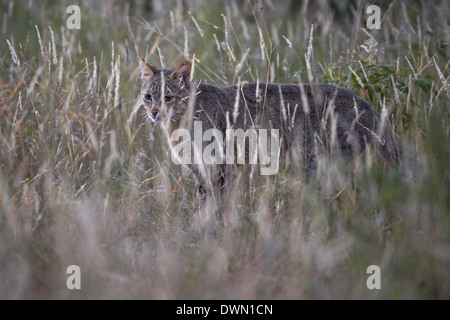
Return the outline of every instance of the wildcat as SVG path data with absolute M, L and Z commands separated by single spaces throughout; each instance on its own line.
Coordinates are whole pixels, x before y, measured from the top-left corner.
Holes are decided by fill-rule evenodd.
M 249 128 L 268 129 L 279 129 L 281 145 L 279 152 L 281 159 L 290 152 L 292 159 L 308 171 L 314 169 L 319 148 L 345 156 L 351 156 L 361 152 L 369 145 L 376 145 L 382 160 L 391 167 L 398 164 L 399 153 L 388 123 L 382 123 L 379 115 L 369 103 L 347 89 L 329 84 L 298 84 L 244 83 L 224 88 L 204 83 L 199 84 L 191 83 L 191 64 L 184 60 L 176 69 L 159 69 L 145 61 L 142 57 L 138 56 L 142 80 L 141 96 L 149 118 L 156 123 L 160 123 L 167 137 L 172 150 L 177 149 L 181 140 L 173 139 L 177 129 L 184 128 L 194 135 L 194 121 L 201 121 L 203 133 L 210 129 L 216 129 L 225 136 L 227 129 L 232 128 L 245 130 Z M 226 164 L 216 165 L 195 165 L 193 161 L 186 165 L 200 181 L 200 190 L 213 189 L 216 185 L 223 186 L 226 182 L 228 173 L 232 172 L 233 165 Z M 245 140 L 245 159 L 249 159 L 248 147 L 249 143 Z M 200 147 L 203 151 L 208 144 L 204 142 Z

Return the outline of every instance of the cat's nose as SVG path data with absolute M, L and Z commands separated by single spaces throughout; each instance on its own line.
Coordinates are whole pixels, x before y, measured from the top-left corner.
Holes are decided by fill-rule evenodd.
M 155 117 L 157 116 L 158 112 L 157 110 L 151 110 L 151 114 Z

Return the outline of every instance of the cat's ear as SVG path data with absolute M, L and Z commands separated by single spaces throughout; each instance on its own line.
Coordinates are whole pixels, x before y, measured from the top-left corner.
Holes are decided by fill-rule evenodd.
M 185 60 L 178 66 L 172 74 L 172 78 L 174 79 L 182 82 L 186 88 L 189 88 L 190 84 L 191 65 L 189 61 Z
M 138 61 L 140 66 L 141 74 L 142 78 L 152 78 L 154 75 L 156 71 L 156 67 L 148 63 L 138 54 Z

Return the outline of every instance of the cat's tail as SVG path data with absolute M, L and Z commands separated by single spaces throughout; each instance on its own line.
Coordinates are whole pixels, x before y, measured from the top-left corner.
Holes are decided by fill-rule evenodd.
M 391 129 L 389 125 L 386 125 L 383 131 L 384 131 L 382 137 L 380 152 L 383 159 L 387 164 L 394 168 L 398 167 L 401 163 L 401 155 Z
M 385 125 L 383 137 L 384 143 L 380 149 L 383 160 L 391 167 L 399 169 L 403 168 L 408 172 L 412 180 L 416 180 L 419 173 L 419 167 L 417 161 L 406 152 L 396 143 L 395 138 L 391 129 L 389 125 Z

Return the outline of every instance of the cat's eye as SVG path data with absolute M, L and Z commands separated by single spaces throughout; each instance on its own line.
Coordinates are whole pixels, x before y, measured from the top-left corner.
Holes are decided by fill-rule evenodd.
M 164 98 L 165 102 L 169 102 L 173 100 L 173 96 L 169 95 L 166 95 Z
M 148 93 L 146 95 L 145 93 L 144 99 L 150 101 L 152 100 L 152 95 Z

